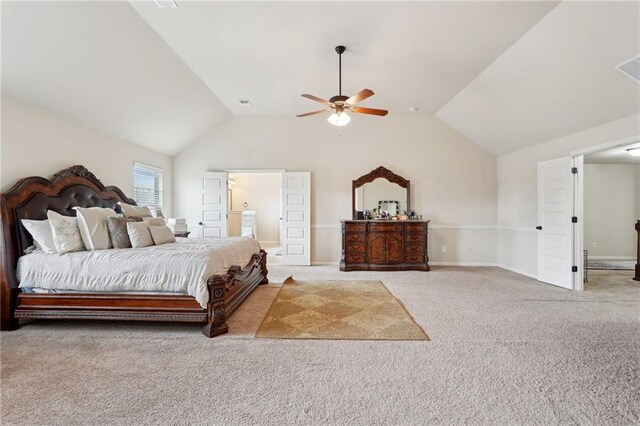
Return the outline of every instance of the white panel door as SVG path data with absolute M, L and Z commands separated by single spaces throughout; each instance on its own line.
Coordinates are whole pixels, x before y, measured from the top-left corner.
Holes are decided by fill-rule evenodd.
M 200 198 L 200 219 L 199 224 L 201 228 L 200 236 L 205 238 L 212 237 L 227 237 L 228 230 L 227 219 L 227 193 L 227 185 L 228 174 L 225 172 L 210 172 L 203 174 L 201 179 Z
M 310 172 L 283 172 L 282 200 L 282 242 L 283 246 L 282 261 L 282 265 L 310 265 Z
M 573 181 L 571 171 L 571 160 L 569 156 L 561 158 L 538 163 L 538 280 L 565 288 L 572 289 L 572 243 Z

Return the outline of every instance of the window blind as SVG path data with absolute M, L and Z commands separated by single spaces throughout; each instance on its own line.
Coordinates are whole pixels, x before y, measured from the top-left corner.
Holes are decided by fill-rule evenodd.
M 135 199 L 139 206 L 147 206 L 162 207 L 163 195 L 163 170 L 158 168 L 139 163 L 134 163 L 134 188 L 133 198 Z

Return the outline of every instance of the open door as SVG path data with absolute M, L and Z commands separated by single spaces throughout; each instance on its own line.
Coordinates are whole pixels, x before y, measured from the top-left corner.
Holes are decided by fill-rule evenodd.
M 310 172 L 283 172 L 282 199 L 282 243 L 283 247 L 282 256 L 282 265 L 310 265 Z
M 228 193 L 227 189 L 228 185 L 227 181 L 228 177 L 228 172 L 208 172 L 202 175 L 201 182 L 200 207 L 201 213 L 199 225 L 200 225 L 200 237 L 227 237 L 228 233 L 227 216 L 227 197 Z
M 572 248 L 573 180 L 571 170 L 572 165 L 570 156 L 538 163 L 538 280 L 547 283 L 570 289 L 572 289 L 572 271 L 573 257 Z

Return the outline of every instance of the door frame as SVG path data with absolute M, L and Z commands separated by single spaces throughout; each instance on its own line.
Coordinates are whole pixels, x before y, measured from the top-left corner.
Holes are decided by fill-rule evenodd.
M 584 205 L 584 156 L 590 154 L 614 148 L 634 145 L 640 142 L 640 133 L 638 135 L 574 151 L 570 153 L 572 161 L 572 167 L 576 168 L 578 174 L 574 174 L 573 195 L 573 213 L 578 219 L 578 223 L 573 225 L 573 260 L 578 269 L 577 273 L 572 274 L 572 284 L 573 290 L 584 291 Z

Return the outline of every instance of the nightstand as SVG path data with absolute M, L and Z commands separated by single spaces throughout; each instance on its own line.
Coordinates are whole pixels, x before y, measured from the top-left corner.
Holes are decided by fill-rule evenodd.
M 191 231 L 188 231 L 184 232 L 180 232 L 174 233 L 175 237 L 186 238 L 189 236 L 190 232 Z

